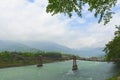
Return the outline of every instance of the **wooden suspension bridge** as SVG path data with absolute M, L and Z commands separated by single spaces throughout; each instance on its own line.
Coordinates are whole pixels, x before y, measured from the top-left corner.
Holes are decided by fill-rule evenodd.
M 73 63 L 72 68 L 73 71 L 78 70 L 77 61 L 75 60 L 80 60 L 89 61 L 102 62 L 109 62 L 107 60 L 100 59 L 96 59 L 86 58 L 78 58 L 75 56 L 73 56 L 72 59 Z M 43 65 L 42 55 L 39 55 L 37 59 L 38 59 L 38 63 L 40 63 L 36 66 L 38 67 L 42 67 Z M 120 61 L 119 57 L 118 59 L 109 60 L 110 63 L 111 62 L 120 62 Z

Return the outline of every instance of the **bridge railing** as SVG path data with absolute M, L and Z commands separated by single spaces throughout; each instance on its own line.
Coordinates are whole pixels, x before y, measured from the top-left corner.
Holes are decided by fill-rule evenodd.
M 88 61 L 92 61 L 105 62 L 120 62 L 120 58 L 112 59 L 111 60 L 99 59 L 95 58 L 97 59 L 85 58 L 80 58 L 76 60 L 80 60 Z

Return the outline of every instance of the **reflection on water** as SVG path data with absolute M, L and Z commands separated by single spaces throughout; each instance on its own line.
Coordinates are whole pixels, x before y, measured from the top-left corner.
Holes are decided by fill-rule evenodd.
M 72 61 L 67 61 L 65 62 L 59 62 L 46 64 L 45 63 L 43 67 L 36 67 L 36 65 L 32 66 L 19 67 L 9 68 L 0 69 L 0 80 L 105 80 L 105 79 L 110 77 L 114 75 L 116 71 L 114 65 L 115 64 L 109 63 L 109 64 L 105 62 L 98 62 L 82 61 L 77 61 L 79 70 L 75 71 L 70 70 L 72 69 Z

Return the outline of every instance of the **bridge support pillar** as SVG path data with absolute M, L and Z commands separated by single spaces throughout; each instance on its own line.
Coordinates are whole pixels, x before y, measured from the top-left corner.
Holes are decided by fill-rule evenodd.
M 73 64 L 72 68 L 73 72 L 74 70 L 78 70 L 76 59 L 76 56 L 73 56 Z
M 38 59 L 38 63 L 37 67 L 42 67 L 43 66 L 42 55 L 39 55 L 37 59 Z

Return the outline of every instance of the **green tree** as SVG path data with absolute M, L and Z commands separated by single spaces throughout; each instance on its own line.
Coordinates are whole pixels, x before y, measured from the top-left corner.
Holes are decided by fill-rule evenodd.
M 115 31 L 115 36 L 111 41 L 107 43 L 105 49 L 104 47 L 104 51 L 106 54 L 106 58 L 108 61 L 111 60 L 115 60 L 120 58 L 120 25 L 115 27 L 117 28 L 117 31 Z
M 94 12 L 94 16 L 97 17 L 99 17 L 98 23 L 99 23 L 103 20 L 104 20 L 104 24 L 107 24 L 110 20 L 112 18 L 112 14 L 114 14 L 114 12 L 110 9 L 115 6 L 117 2 L 117 0 L 48 0 L 48 6 L 47 4 L 46 12 L 51 13 L 52 13 L 52 15 L 59 13 L 63 13 L 69 15 L 67 16 L 71 17 L 73 12 L 75 12 L 78 16 L 82 17 L 82 13 L 83 7 L 84 6 L 87 4 L 89 5 L 88 11 L 93 12 Z
M 2 52 L 0 52 L 0 62 L 12 62 L 12 56 L 10 52 L 6 51 Z
M 62 54 L 59 52 L 46 52 L 45 57 L 54 58 L 62 58 Z

